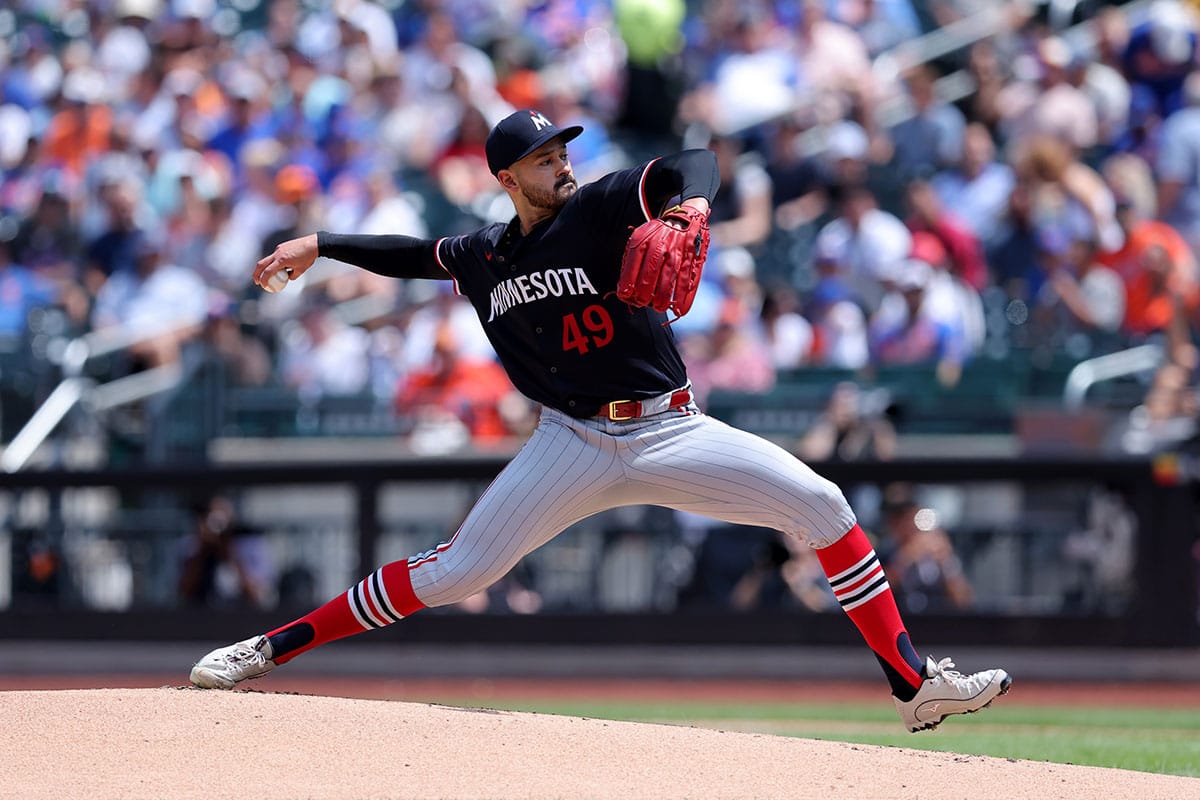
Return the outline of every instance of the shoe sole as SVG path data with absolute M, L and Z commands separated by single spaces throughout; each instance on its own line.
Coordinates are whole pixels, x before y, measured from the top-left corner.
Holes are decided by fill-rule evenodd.
M 190 682 L 198 688 L 203 689 L 229 690 L 234 688 L 238 683 L 265 677 L 271 670 L 236 681 L 223 677 L 208 669 L 197 666 L 191 670 L 189 677 Z
M 996 695 L 986 703 L 977 708 L 968 710 L 949 713 L 941 717 L 922 726 L 908 729 L 913 733 L 917 733 L 936 729 L 940 723 L 950 716 L 972 714 L 977 712 L 990 706 L 995 699 L 1008 693 L 1012 683 L 1012 679 L 1011 675 L 1007 675 L 1001 683 L 1000 688 Z

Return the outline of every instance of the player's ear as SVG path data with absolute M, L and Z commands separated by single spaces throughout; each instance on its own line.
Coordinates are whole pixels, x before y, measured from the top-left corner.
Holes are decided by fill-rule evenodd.
M 510 170 L 505 169 L 498 172 L 497 178 L 504 188 L 510 190 L 516 190 L 518 186 L 515 176 Z

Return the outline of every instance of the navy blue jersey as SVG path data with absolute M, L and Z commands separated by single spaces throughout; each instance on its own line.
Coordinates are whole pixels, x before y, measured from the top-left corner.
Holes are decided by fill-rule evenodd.
M 609 401 L 649 398 L 686 385 L 686 371 L 664 314 L 649 308 L 631 308 L 614 295 L 624 246 L 632 229 L 656 215 L 665 199 L 647 197 L 644 184 L 652 163 L 613 173 L 579 188 L 558 213 L 522 236 L 518 220 L 437 241 L 437 262 L 454 278 L 456 291 L 470 299 L 502 364 L 516 388 L 535 401 L 577 417 L 593 416 Z

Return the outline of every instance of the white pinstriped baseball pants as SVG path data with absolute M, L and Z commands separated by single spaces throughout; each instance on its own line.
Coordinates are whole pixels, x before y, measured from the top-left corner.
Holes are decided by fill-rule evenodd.
M 503 577 L 518 561 L 574 523 L 599 512 L 625 505 L 656 505 L 699 514 L 730 523 L 774 528 L 822 549 L 838 540 L 857 522 L 840 489 L 777 445 L 702 414 L 693 405 L 636 420 L 577 419 L 545 407 L 535 432 L 475 504 L 457 533 L 448 541 L 407 561 L 416 598 L 429 607 L 462 601 Z

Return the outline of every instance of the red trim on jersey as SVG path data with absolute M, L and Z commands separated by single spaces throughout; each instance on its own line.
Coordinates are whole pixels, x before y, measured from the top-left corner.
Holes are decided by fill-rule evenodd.
M 453 537 L 447 542 L 439 544 L 433 549 L 432 554 L 418 560 L 409 563 L 409 567 L 412 568 L 428 563 L 436 561 L 439 554 L 447 551 L 457 538 L 458 533 L 457 530 Z
M 463 296 L 457 280 L 446 266 L 440 255 L 440 246 L 450 237 L 442 237 L 435 242 L 435 259 L 437 263 L 450 277 L 452 281 L 454 293 L 459 296 Z
M 645 192 L 645 184 L 648 173 L 651 167 L 660 158 L 655 158 L 649 162 L 644 169 L 638 185 L 639 200 L 642 212 L 647 221 L 654 217 L 649 207 Z

